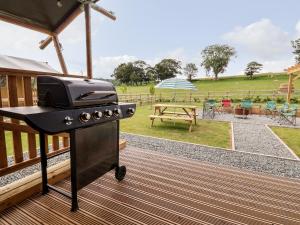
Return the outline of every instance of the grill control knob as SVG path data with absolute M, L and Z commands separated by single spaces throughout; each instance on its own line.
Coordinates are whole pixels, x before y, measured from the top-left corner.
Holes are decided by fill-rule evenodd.
M 99 120 L 103 115 L 101 111 L 95 111 L 93 114 L 93 118 L 97 120 Z
M 133 108 L 128 108 L 127 112 L 129 115 L 133 115 L 135 113 L 135 109 Z
M 66 116 L 64 119 L 64 123 L 69 126 L 70 125 L 71 125 L 74 119 L 69 116 Z
M 121 110 L 119 108 L 115 108 L 113 111 L 113 112 L 115 116 L 119 116 L 121 114 Z
M 88 122 L 89 121 L 91 117 L 90 113 L 88 113 L 84 112 L 80 114 L 80 120 L 83 122 Z
M 104 115 L 108 118 L 112 116 L 113 114 L 112 110 L 105 110 L 104 113 Z

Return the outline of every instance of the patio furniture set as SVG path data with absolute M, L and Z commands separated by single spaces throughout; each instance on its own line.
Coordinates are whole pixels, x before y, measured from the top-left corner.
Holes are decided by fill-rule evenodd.
M 203 108 L 202 119 L 207 118 L 214 119 L 216 113 L 220 113 L 224 112 L 233 111 L 235 117 L 240 117 L 246 119 L 251 112 L 253 106 L 253 102 L 251 100 L 247 99 L 242 100 L 241 103 L 234 107 L 232 101 L 229 99 L 223 99 L 220 103 L 213 99 L 208 99 L 203 103 Z M 260 115 L 263 110 L 267 116 L 271 115 L 273 119 L 276 119 L 278 123 L 282 124 L 287 123 L 294 126 L 296 125 L 297 105 L 293 104 L 284 103 L 283 106 L 279 107 L 278 106 L 275 101 L 268 101 L 263 109 L 260 113 Z
M 150 115 L 149 117 L 151 121 L 151 127 L 155 126 L 154 125 L 154 120 L 159 118 L 162 123 L 166 120 L 171 120 L 175 121 L 180 120 L 188 122 L 189 126 L 189 132 L 192 132 L 193 121 L 196 126 L 197 106 L 191 105 L 183 105 L 161 104 L 155 104 L 154 107 L 154 114 Z M 253 102 L 251 100 L 247 99 L 242 100 L 240 104 L 234 106 L 232 100 L 228 99 L 224 99 L 219 102 L 214 99 L 207 99 L 203 104 L 202 119 L 208 118 L 213 120 L 217 114 L 228 112 L 234 112 L 234 117 L 238 117 L 243 119 L 247 119 L 248 115 L 252 113 Z M 287 124 L 295 126 L 296 124 L 297 109 L 297 105 L 285 103 L 282 107 L 278 107 L 275 101 L 268 101 L 264 107 L 260 112 L 264 111 L 267 116 L 271 115 L 271 118 L 276 120 L 280 124 Z
M 192 127 L 193 121 L 196 126 L 196 120 L 197 114 L 196 112 L 197 106 L 189 105 L 179 105 L 161 104 L 157 104 L 153 106 L 155 110 L 153 115 L 148 116 L 152 122 L 151 123 L 151 127 L 153 127 L 155 118 L 156 119 L 160 119 L 162 123 L 165 120 L 180 120 L 187 121 L 189 125 L 189 132 L 193 131 L 192 130 Z M 182 111 L 177 111 L 178 109 Z M 168 111 L 166 110 L 171 109 Z
M 278 124 L 282 124 L 286 123 L 291 125 L 296 126 L 297 109 L 298 109 L 297 105 L 293 104 L 284 103 L 282 107 L 277 107 L 276 102 L 272 101 L 268 101 L 266 104 L 265 111 L 266 115 L 271 115 L 271 118 L 277 120 Z

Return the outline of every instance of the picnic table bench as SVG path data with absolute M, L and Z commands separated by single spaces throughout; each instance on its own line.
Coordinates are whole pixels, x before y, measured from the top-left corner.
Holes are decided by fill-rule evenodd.
M 187 121 L 189 124 L 189 132 L 193 131 L 192 130 L 192 125 L 194 120 L 195 125 L 197 122 L 196 120 L 197 114 L 196 112 L 197 106 L 185 105 L 181 105 L 161 104 L 157 104 L 155 105 L 154 106 L 155 110 L 153 115 L 148 116 L 152 122 L 151 123 L 151 127 L 153 127 L 155 118 L 156 119 L 160 119 L 162 123 L 165 120 L 180 120 Z M 176 109 L 180 109 L 183 111 L 181 112 L 177 112 L 175 111 Z M 169 111 L 167 111 L 168 107 L 170 109 L 174 109 L 174 111 Z

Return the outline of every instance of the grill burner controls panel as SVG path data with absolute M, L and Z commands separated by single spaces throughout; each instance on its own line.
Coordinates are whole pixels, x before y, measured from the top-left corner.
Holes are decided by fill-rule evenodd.
M 89 113 L 84 112 L 82 113 L 81 113 L 79 117 L 80 121 L 84 123 L 88 122 L 91 118 L 91 114 Z
M 108 109 L 107 108 L 104 112 L 105 117 L 110 118 L 113 114 L 112 110 Z
M 104 114 L 100 111 L 96 111 L 91 115 L 93 115 L 93 119 L 97 120 L 101 119 L 101 118 L 103 115 Z
M 25 119 L 26 122 L 36 129 L 41 130 L 47 133 L 52 134 L 60 132 L 63 132 L 75 129 L 92 126 L 98 124 L 130 117 L 134 114 L 136 106 L 135 104 L 127 103 L 120 103 L 117 105 L 113 105 L 94 107 L 74 109 L 62 110 L 57 110 L 50 113 L 42 113 L 43 115 L 39 114 L 35 114 L 27 115 Z

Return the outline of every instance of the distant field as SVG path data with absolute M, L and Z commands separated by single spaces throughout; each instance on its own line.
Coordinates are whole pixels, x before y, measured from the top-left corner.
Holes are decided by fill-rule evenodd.
M 229 91 L 252 90 L 277 90 L 281 83 L 288 83 L 288 75 L 281 73 L 278 74 L 266 74 L 258 75 L 252 80 L 247 79 L 245 76 L 241 76 L 226 78 L 226 77 L 218 79 L 217 81 L 209 79 L 205 79 L 194 81 L 193 82 L 200 92 L 217 91 Z M 149 85 L 145 85 L 143 86 L 128 86 L 127 93 L 149 93 Z M 300 90 L 300 79 L 295 82 L 295 88 Z M 157 89 L 155 93 L 166 92 L 172 92 L 172 90 L 165 90 Z M 120 87 L 117 87 L 117 92 L 121 93 Z

